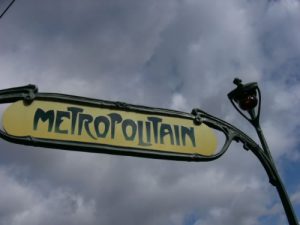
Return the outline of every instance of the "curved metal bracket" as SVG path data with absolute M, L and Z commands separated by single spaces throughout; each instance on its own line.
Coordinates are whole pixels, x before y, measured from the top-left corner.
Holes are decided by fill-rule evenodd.
M 34 100 L 35 97 L 38 90 L 37 86 L 30 84 L 29 85 L 18 87 L 11 88 L 7 89 L 0 90 L 0 104 L 3 103 L 9 103 L 14 102 L 19 100 L 23 100 L 29 103 Z
M 187 161 L 211 161 L 219 158 L 227 151 L 232 141 L 241 142 L 245 150 L 251 150 L 258 158 L 264 167 L 272 184 L 276 181 L 273 168 L 268 158 L 263 151 L 251 138 L 235 127 L 230 124 L 199 109 L 194 109 L 191 114 L 177 111 L 143 106 L 133 105 L 125 103 L 93 99 L 75 96 L 51 93 L 38 93 L 38 88 L 34 85 L 30 85 L 2 90 L 0 90 L 0 103 L 8 103 L 23 100 L 29 104 L 34 100 L 54 100 L 60 102 L 78 103 L 79 102 L 86 105 L 102 107 L 114 109 L 120 109 L 129 110 L 134 112 L 149 113 L 157 115 L 170 115 L 181 118 L 192 119 L 197 126 L 203 123 L 210 127 L 219 131 L 225 135 L 226 140 L 220 151 L 216 154 L 211 156 L 207 156 L 196 154 L 166 153 L 164 152 L 155 152 L 148 150 L 140 152 L 139 149 L 130 149 L 130 151 L 125 148 L 101 145 L 101 152 L 104 153 L 152 158 Z M 4 131 L 0 130 L 0 137 L 8 141 L 20 144 L 27 145 L 55 148 L 79 151 L 94 152 L 99 152 L 99 146 L 84 143 L 80 144 L 66 141 L 56 141 L 31 137 L 15 137 L 8 134 Z
M 39 138 L 35 138 L 30 136 L 22 137 L 15 137 L 8 134 L 4 131 L 0 129 L 0 137 L 8 141 L 25 145 L 37 146 L 77 151 L 94 152 L 150 158 L 186 161 L 212 161 L 222 156 L 228 149 L 232 141 L 241 142 L 245 150 L 249 150 L 253 152 L 259 160 L 264 168 L 269 178 L 269 182 L 277 188 L 288 218 L 291 225 L 297 225 L 297 220 L 287 194 L 275 166 L 259 126 L 260 106 L 261 99 L 259 89 L 257 89 L 259 96 L 259 110 L 257 116 L 253 113 L 249 112 L 251 117 L 250 119 L 246 117 L 241 113 L 244 117 L 256 127 L 263 146 L 264 150 L 248 136 L 240 130 L 232 125 L 199 109 L 193 109 L 192 113 L 186 113 L 172 110 L 133 105 L 120 102 L 114 102 L 60 94 L 42 93 L 38 93 L 38 88 L 34 85 L 29 85 L 25 86 L 0 90 L 0 103 L 11 103 L 22 99 L 26 104 L 30 104 L 34 100 L 43 100 L 77 104 L 80 103 L 84 105 L 96 107 L 103 107 L 109 109 L 121 109 L 125 111 L 129 111 L 164 116 L 164 115 L 192 120 L 197 125 L 204 124 L 223 133 L 226 139 L 224 144 L 220 151 L 216 154 L 211 156 L 207 156 L 198 154 L 190 154 L 166 152 L 161 152 L 149 150 L 133 148 L 129 149 L 125 148 L 106 145 L 101 145 L 82 143 L 78 142 L 53 140 Z M 234 103 L 231 97 L 231 101 L 237 110 L 240 112 Z
M 253 152 L 258 158 L 265 169 L 269 178 L 269 182 L 273 185 L 275 185 L 277 181 L 276 171 L 275 171 L 269 158 L 260 146 L 246 134 L 237 128 L 230 124 L 203 111 L 199 109 L 193 109 L 192 114 L 195 115 L 195 118 L 198 122 L 199 120 L 207 125 L 224 133 L 226 138 L 226 141 L 220 153 L 219 157 L 224 154 L 230 145 L 232 141 L 240 142 L 243 144 L 243 148 L 248 151 L 249 150 Z
M 17 137 L 9 134 L 3 130 L 0 129 L 0 137 L 7 141 L 19 144 L 52 148 L 70 150 L 76 151 L 93 152 L 121 155 L 134 156 L 148 158 L 152 158 L 183 161 L 210 161 L 218 158 L 221 154 L 210 156 L 212 155 L 202 155 L 198 153 L 190 153 L 166 151 L 155 151 L 151 149 L 143 149 L 132 147 L 124 147 L 102 144 L 84 143 L 72 141 L 47 139 L 28 136 Z M 112 109 L 139 113 L 148 115 L 159 116 L 168 116 L 176 118 L 186 119 L 191 121 L 195 120 L 193 114 L 172 110 L 164 109 L 142 106 L 129 104 L 121 102 L 116 102 L 101 100 L 69 95 L 53 93 L 38 93 L 38 89 L 34 84 L 25 86 L 0 90 L 0 103 L 10 103 L 22 100 L 29 104 L 34 100 L 39 101 L 50 101 L 98 108 Z

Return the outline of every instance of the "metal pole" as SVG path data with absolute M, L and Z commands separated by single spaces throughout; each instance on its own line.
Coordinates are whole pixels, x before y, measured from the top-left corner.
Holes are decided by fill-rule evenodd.
M 266 141 L 259 123 L 255 124 L 257 125 L 254 125 L 256 131 L 259 137 L 262 147 L 268 158 L 270 163 L 268 163 L 272 166 L 273 172 L 274 170 L 275 179 L 272 183 L 276 188 L 280 197 L 281 201 L 287 217 L 288 221 L 290 225 L 299 225 L 297 218 L 290 200 L 283 183 L 277 170 L 276 166 L 270 153 L 270 151 Z
M 269 177 L 270 183 L 275 186 L 278 192 L 289 223 L 291 225 L 299 225 L 297 218 L 290 200 L 283 183 L 278 172 L 262 130 L 260 126 L 260 116 L 261 98 L 261 94 L 257 83 L 242 84 L 242 82 L 240 79 L 236 78 L 233 83 L 237 85 L 237 88 L 230 92 L 228 96 L 231 102 L 237 111 L 246 119 L 252 124 L 255 129 L 260 141 L 262 149 L 256 146 L 251 150 L 255 154 L 262 164 L 266 171 Z M 244 112 L 249 112 L 250 118 L 246 116 Z M 254 110 L 257 108 L 257 111 Z

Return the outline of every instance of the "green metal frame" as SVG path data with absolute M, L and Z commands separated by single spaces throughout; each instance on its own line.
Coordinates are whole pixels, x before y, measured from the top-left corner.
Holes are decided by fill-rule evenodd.
M 154 115 L 169 116 L 193 120 L 196 125 L 203 123 L 225 134 L 226 140 L 223 147 L 217 154 L 210 156 L 195 154 L 175 153 L 159 151 L 155 151 L 133 148 L 126 148 L 100 144 L 91 144 L 68 141 L 64 141 L 36 138 L 30 136 L 20 137 L 11 136 L 4 131 L 0 129 L 0 137 L 10 142 L 19 144 L 44 147 L 78 151 L 92 152 L 142 157 L 172 160 L 187 161 L 212 161 L 222 156 L 226 151 L 233 140 L 243 142 L 245 149 L 255 149 L 259 148 L 252 139 L 251 139 L 241 131 L 229 124 L 198 109 L 194 109 L 191 113 L 187 113 L 173 110 L 149 107 L 129 104 L 122 102 L 115 102 L 62 94 L 50 93 L 39 93 L 38 88 L 34 85 L 29 85 L 25 86 L 0 90 L 0 103 L 11 103 L 19 100 L 23 100 L 28 104 L 35 100 L 53 101 L 58 102 L 74 104 L 111 109 L 115 109 Z
M 275 186 L 279 195 L 289 223 L 291 225 L 299 225 L 299 223 L 290 200 L 280 176 L 277 170 L 276 165 L 273 159 L 269 148 L 260 125 L 261 98 L 261 93 L 259 88 L 256 82 L 254 83 L 242 84 L 242 81 L 237 78 L 232 82 L 238 86 L 228 94 L 228 98 L 234 107 L 254 128 L 258 136 L 261 143 L 262 149 L 257 149 L 254 151 L 252 151 L 260 160 L 262 164 L 265 168 L 267 172 L 269 168 L 272 172 L 268 174 L 270 179 L 270 183 Z M 238 106 L 239 99 L 249 94 L 256 96 L 257 100 L 257 105 L 253 108 L 251 107 L 247 110 L 242 111 Z
M 63 141 L 35 138 L 30 136 L 24 137 L 18 137 L 12 136 L 0 129 L 0 137 L 10 142 L 26 145 L 85 152 L 105 153 L 109 154 L 169 160 L 188 161 L 211 161 L 219 158 L 226 152 L 232 141 L 241 142 L 245 150 L 250 150 L 258 158 L 265 170 L 269 178 L 269 182 L 276 187 L 282 201 L 290 225 L 298 225 L 297 219 L 283 184 L 278 173 L 259 124 L 260 108 L 260 102 L 261 98 L 259 89 L 256 83 L 251 83 L 247 85 L 241 85 L 233 91 L 229 93 L 228 97 L 234 106 L 255 128 L 258 133 L 260 140 L 262 144 L 262 148 L 248 136 L 240 130 L 232 125 L 203 111 L 199 109 L 193 109 L 191 113 L 187 113 L 173 110 L 149 107 L 129 104 L 122 102 L 115 102 L 62 94 L 50 93 L 39 93 L 38 88 L 34 85 L 30 85 L 0 90 L 0 103 L 11 103 L 19 100 L 23 100 L 28 104 L 35 100 L 42 100 L 83 105 L 111 109 L 115 109 L 140 113 L 175 117 L 193 120 L 196 125 L 205 124 L 210 127 L 221 132 L 225 135 L 225 142 L 222 148 L 217 154 L 210 156 L 206 156 L 198 154 L 190 154 L 156 151 L 134 148 L 126 148 L 107 145 L 82 143 L 78 142 Z M 259 96 L 259 107 L 257 113 L 250 111 L 250 118 L 243 114 L 234 102 L 234 96 L 239 95 L 244 88 L 255 89 Z

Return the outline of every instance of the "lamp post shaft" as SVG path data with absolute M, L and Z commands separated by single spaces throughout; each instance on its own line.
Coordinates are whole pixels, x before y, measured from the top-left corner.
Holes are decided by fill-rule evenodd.
M 277 170 L 276 166 L 270 153 L 270 151 L 262 130 L 259 124 L 259 122 L 253 124 L 258 135 L 263 149 L 265 153 L 269 160 L 273 170 L 274 171 L 275 179 L 272 184 L 276 187 L 277 190 L 279 195 L 284 209 L 289 223 L 291 225 L 299 225 L 297 218 L 290 200 L 283 183 Z
M 297 218 L 290 200 L 283 183 L 278 172 L 262 130 L 260 124 L 261 94 L 257 83 L 242 84 L 242 81 L 239 79 L 235 79 L 233 83 L 237 85 L 237 88 L 230 92 L 228 96 L 231 102 L 237 111 L 252 124 L 255 129 L 260 141 L 262 149 L 256 148 L 255 150 L 257 154 L 254 154 L 258 157 L 266 170 L 270 180 L 270 183 L 275 186 L 278 192 L 289 223 L 291 225 L 299 225 Z M 250 118 L 246 116 L 244 112 L 249 112 Z M 270 171 L 268 172 L 266 168 Z M 257 111 L 254 109 L 257 108 Z
M 279 176 L 277 171 L 276 168 L 274 168 L 276 172 L 277 176 L 277 180 L 275 185 L 278 192 L 284 208 L 288 221 L 290 225 L 299 225 L 297 218 L 291 203 L 287 193 L 281 180 L 280 176 Z

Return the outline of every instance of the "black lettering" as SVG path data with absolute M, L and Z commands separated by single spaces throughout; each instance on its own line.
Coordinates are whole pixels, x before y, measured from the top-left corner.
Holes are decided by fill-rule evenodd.
M 115 137 L 115 128 L 116 124 L 120 123 L 122 120 L 122 118 L 120 114 L 116 113 L 111 113 L 107 115 L 110 116 L 111 120 L 111 138 L 114 139 Z
M 82 134 L 83 122 L 84 124 L 85 130 L 90 137 L 94 139 L 97 139 L 91 134 L 90 130 L 89 125 L 93 120 L 93 117 L 91 115 L 87 114 L 79 114 L 79 122 L 78 135 L 81 135 Z
M 150 143 L 151 141 L 151 123 L 147 121 L 146 124 L 146 128 L 147 142 Z
M 178 125 L 174 125 L 175 136 L 176 144 L 177 145 L 179 146 L 180 144 L 179 130 L 179 126 Z
M 78 113 L 85 111 L 81 108 L 75 107 L 68 107 L 67 110 L 71 112 L 71 134 L 74 134 L 75 132 L 76 123 L 77 121 L 77 117 Z
M 127 119 L 123 121 L 122 126 L 122 131 L 124 136 L 127 141 L 132 141 L 134 140 L 136 135 L 137 129 L 136 123 L 134 121 L 130 119 Z M 128 127 L 131 127 L 131 135 L 128 135 Z
M 53 128 L 54 120 L 54 110 L 50 110 L 46 112 L 39 108 L 38 108 L 35 113 L 34 118 L 34 125 L 33 123 L 34 130 L 37 130 L 38 123 L 40 119 L 44 122 L 48 121 L 48 132 L 51 132 Z
M 147 119 L 151 122 L 152 122 L 153 127 L 154 137 L 155 143 L 158 143 L 158 123 L 162 121 L 163 120 L 157 117 L 147 117 Z
M 103 116 L 99 116 L 95 118 L 94 122 L 94 126 L 96 133 L 97 137 L 101 138 L 105 138 L 106 137 L 109 130 L 110 124 L 109 119 L 107 117 Z M 101 133 L 99 129 L 101 122 L 104 126 L 104 131 Z
M 168 135 L 169 135 L 170 139 L 171 145 L 174 145 L 174 141 L 173 132 L 171 126 L 168 124 L 161 124 L 160 131 L 160 143 L 163 144 L 164 144 L 164 137 Z
M 65 111 L 57 111 L 56 115 L 55 126 L 55 132 L 58 133 L 67 134 L 68 132 L 68 130 L 61 130 L 60 127 L 62 122 L 64 121 L 63 118 L 66 118 L 70 119 L 70 113 Z
M 184 147 L 186 144 L 186 139 L 187 135 L 189 137 L 191 142 L 194 148 L 196 146 L 195 141 L 194 128 L 190 127 L 192 128 L 188 128 L 183 126 L 181 128 L 181 135 Z
M 138 121 L 138 133 L 139 141 L 139 145 L 144 146 L 148 146 L 152 144 L 148 143 L 145 143 L 143 140 L 143 121 Z

